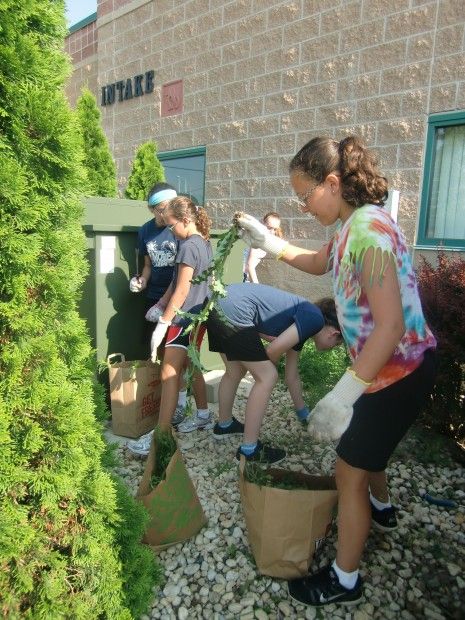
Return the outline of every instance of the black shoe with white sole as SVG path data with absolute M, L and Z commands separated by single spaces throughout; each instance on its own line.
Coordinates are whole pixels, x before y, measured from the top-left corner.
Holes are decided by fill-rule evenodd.
M 230 436 L 238 435 L 242 435 L 244 432 L 244 424 L 239 421 L 233 416 L 232 419 L 232 423 L 226 428 L 220 427 L 219 423 L 216 423 L 213 429 L 213 437 L 220 440 L 226 438 Z
M 240 446 L 237 450 L 236 457 L 239 461 L 242 454 L 246 460 L 248 462 L 260 463 L 269 465 L 272 464 L 276 464 L 282 461 L 286 456 L 286 451 L 280 448 L 275 448 L 265 445 L 258 441 L 255 450 L 251 454 L 247 455 L 243 454 Z
M 288 581 L 288 588 L 291 598 L 300 603 L 310 606 L 319 607 L 330 604 L 344 604 L 349 605 L 358 603 L 362 597 L 362 580 L 359 575 L 355 586 L 351 589 L 346 588 L 340 584 L 339 580 L 332 566 L 328 565 L 316 573 L 312 575 L 294 580 Z
M 397 508 L 393 506 L 380 510 L 378 510 L 370 501 L 371 509 L 371 513 L 373 526 L 378 530 L 386 532 L 395 530 L 398 526 L 396 515 Z

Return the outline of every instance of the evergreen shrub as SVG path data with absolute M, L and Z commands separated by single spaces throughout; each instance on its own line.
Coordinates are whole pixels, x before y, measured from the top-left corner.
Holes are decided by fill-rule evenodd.
M 465 439 L 465 260 L 461 258 L 448 258 L 444 252 L 440 251 L 437 257 L 437 265 L 432 265 L 422 256 L 417 273 L 419 290 L 425 317 L 438 341 L 438 373 L 435 387 L 423 418 L 423 423 L 441 433 L 460 441 Z
M 86 180 L 81 164 L 80 141 L 74 117 L 64 96 L 64 82 L 71 69 L 63 50 L 66 31 L 63 1 L 33 0 L 0 3 L 0 402 L 0 607 L 3 617 L 11 619 L 126 619 L 139 616 L 151 596 L 151 589 L 160 572 L 150 551 L 138 543 L 145 517 L 121 485 L 116 483 L 103 465 L 106 449 L 95 410 L 104 406 L 94 388 L 89 337 L 76 309 L 86 268 L 85 241 L 81 226 L 82 211 L 81 188 Z
M 157 156 L 157 146 L 155 142 L 150 141 L 141 145 L 137 148 L 131 172 L 125 192 L 125 196 L 130 199 L 146 201 L 149 191 L 156 183 L 165 181 L 165 176 L 163 167 Z
M 83 88 L 76 107 L 76 115 L 81 136 L 84 157 L 83 162 L 87 175 L 88 183 L 88 194 L 92 196 L 113 197 L 117 196 L 116 168 L 107 140 L 101 125 L 101 115 L 95 97 L 88 88 Z

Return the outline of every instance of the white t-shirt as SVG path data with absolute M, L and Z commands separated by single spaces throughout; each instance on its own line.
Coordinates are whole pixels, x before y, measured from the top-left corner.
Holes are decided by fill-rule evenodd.
M 251 281 L 247 269 L 247 265 L 249 260 L 250 252 L 253 251 L 252 260 L 252 265 L 255 269 L 262 259 L 266 256 L 266 252 L 264 250 L 257 248 L 245 248 L 243 255 L 243 265 L 244 281 Z

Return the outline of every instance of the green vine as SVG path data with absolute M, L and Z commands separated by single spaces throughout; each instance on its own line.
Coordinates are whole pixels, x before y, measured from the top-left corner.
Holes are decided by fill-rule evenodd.
M 177 448 L 176 442 L 173 437 L 170 431 L 165 431 L 156 425 L 154 430 L 155 460 L 150 481 L 150 485 L 152 489 L 156 488 L 160 482 L 166 479 L 166 469 Z
M 191 321 L 184 333 L 193 332 L 193 338 L 187 349 L 188 357 L 191 362 L 188 367 L 186 374 L 186 388 L 188 396 L 186 407 L 186 413 L 188 416 L 192 414 L 192 405 L 191 400 L 193 380 L 196 371 L 204 372 L 205 370 L 201 363 L 200 354 L 196 346 L 197 338 L 202 324 L 206 322 L 211 311 L 215 307 L 220 316 L 224 316 L 217 303 L 219 299 L 226 296 L 225 285 L 223 281 L 225 262 L 239 236 L 238 226 L 237 226 L 235 219 L 233 225 L 224 233 L 218 239 L 217 246 L 210 267 L 192 280 L 192 284 L 198 284 L 204 281 L 209 281 L 209 286 L 211 294 L 206 304 L 199 314 L 194 314 L 177 310 L 177 314 L 183 317 L 187 318 Z

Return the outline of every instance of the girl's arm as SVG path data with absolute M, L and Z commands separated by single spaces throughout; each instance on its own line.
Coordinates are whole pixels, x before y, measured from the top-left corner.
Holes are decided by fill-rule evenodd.
M 257 255 L 257 250 L 254 248 L 250 248 L 250 249 L 245 267 L 245 271 L 248 275 L 251 282 L 255 283 L 259 283 L 256 273 L 256 268 L 260 261 L 260 259 Z
M 251 247 L 264 249 L 264 251 L 298 269 L 314 275 L 322 275 L 328 271 L 328 245 L 324 246 L 318 252 L 299 248 L 290 244 L 283 239 L 277 237 L 269 232 L 265 225 L 252 216 L 242 213 L 235 216 L 235 221 L 242 230 L 241 235 L 245 243 Z
M 305 404 L 302 393 L 302 386 L 298 368 L 299 352 L 291 349 L 286 353 L 285 368 L 285 381 L 293 402 L 295 410 L 299 410 L 305 407 Z
M 399 285 L 393 257 L 391 257 L 386 268 L 382 272 L 382 255 L 370 248 L 364 256 L 362 267 L 362 288 L 366 295 L 374 323 L 374 327 L 352 367 L 358 377 L 368 382 L 372 381 L 391 357 L 405 332 L 405 327 Z
M 188 295 L 191 286 L 191 282 L 194 272 L 194 268 L 184 263 L 180 263 L 178 270 L 176 287 L 173 292 L 162 317 L 162 322 L 171 322 L 176 314 L 176 310 L 181 309 Z
M 273 363 L 277 363 L 277 362 L 282 354 L 288 351 L 299 342 L 299 335 L 295 323 L 294 323 L 278 336 L 266 347 L 266 351 L 269 358 Z
M 322 275 L 328 272 L 328 246 L 327 244 L 317 251 L 308 250 L 289 244 L 284 248 L 284 252 L 280 258 L 284 262 L 297 269 L 313 275 Z
M 146 283 L 148 283 L 150 279 L 151 275 L 151 270 L 152 266 L 150 258 L 147 254 L 144 257 L 144 264 L 141 275 L 140 276 L 144 278 Z
M 173 293 L 173 283 L 171 282 L 169 286 L 163 295 L 158 301 L 156 305 L 157 305 L 161 308 L 166 308 L 167 305 Z

